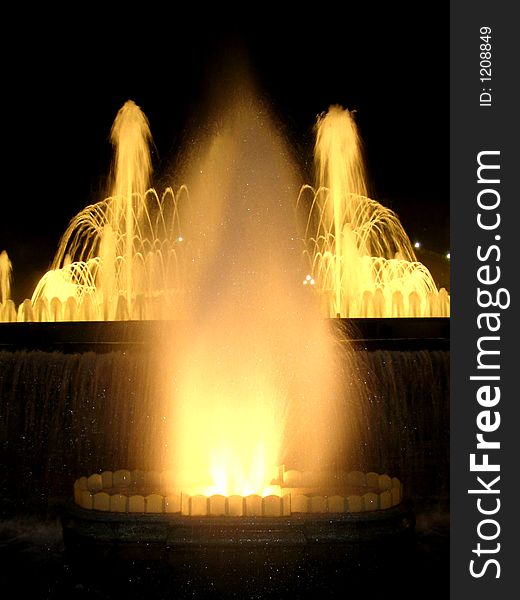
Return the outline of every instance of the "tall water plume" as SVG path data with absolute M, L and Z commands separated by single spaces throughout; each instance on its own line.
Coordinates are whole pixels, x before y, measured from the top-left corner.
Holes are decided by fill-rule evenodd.
M 268 493 L 274 466 L 286 462 L 303 469 L 326 469 L 346 453 L 348 444 L 352 443 L 354 414 L 348 414 L 347 405 L 354 398 L 345 398 L 341 362 L 315 296 L 302 286 L 300 234 L 292 205 L 302 182 L 278 127 L 266 109 L 257 103 L 251 91 L 242 88 L 222 114 L 215 115 L 213 129 L 196 147 L 196 156 L 186 174 L 191 201 L 182 215 L 187 242 L 193 247 L 193 298 L 190 330 L 182 345 L 182 355 L 172 358 L 176 366 L 171 389 L 175 405 L 171 438 L 174 445 L 172 465 L 179 488 L 204 493 L 239 494 Z
M 107 231 L 101 241 L 101 253 L 106 255 L 106 262 L 111 262 L 104 247 L 113 248 L 113 234 L 118 231 L 119 237 L 116 241 L 115 252 L 123 257 L 123 279 L 128 301 L 130 301 L 133 288 L 133 259 L 135 252 L 134 241 L 136 226 L 140 221 L 144 210 L 141 198 L 149 187 L 152 168 L 149 146 L 151 134 L 146 116 L 133 101 L 127 101 L 118 113 L 111 130 L 111 141 L 115 149 L 115 156 L 111 174 L 113 182 L 110 195 L 113 199 L 108 212 Z M 123 249 L 116 248 L 118 242 L 123 244 Z

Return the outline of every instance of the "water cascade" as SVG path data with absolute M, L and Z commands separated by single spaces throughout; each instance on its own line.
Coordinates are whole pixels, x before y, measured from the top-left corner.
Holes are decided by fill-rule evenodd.
M 137 344 L 133 349 L 124 351 L 71 353 L 36 351 L 0 352 L 0 396 L 3 402 L 0 423 L 0 446 L 3 458 L 0 468 L 1 493 L 3 509 L 40 511 L 69 499 L 74 482 L 80 475 L 129 469 L 135 479 L 147 473 L 168 473 L 172 465 L 168 453 L 156 450 L 170 443 L 171 422 L 165 418 L 168 407 L 164 400 L 170 390 L 156 376 L 157 371 L 165 367 L 164 357 L 156 350 Z M 356 351 L 354 369 L 350 376 L 351 385 L 357 387 L 357 380 L 366 381 L 370 388 L 359 411 L 358 432 L 359 443 L 358 460 L 350 459 L 345 468 L 390 473 L 402 480 L 406 495 L 414 498 L 417 506 L 447 501 L 449 488 L 449 399 L 446 392 L 449 375 L 449 352 L 384 351 Z M 294 466 L 304 469 L 304 464 L 296 462 Z

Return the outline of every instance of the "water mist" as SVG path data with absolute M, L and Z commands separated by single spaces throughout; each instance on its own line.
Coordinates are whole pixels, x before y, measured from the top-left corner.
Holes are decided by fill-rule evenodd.
M 188 168 L 186 178 L 191 200 L 182 215 L 186 242 L 191 247 L 193 279 L 190 284 L 192 295 L 189 333 L 182 344 L 182 355 L 171 358 L 176 365 L 172 383 L 173 421 L 171 439 L 174 447 L 172 463 L 178 487 L 193 493 L 239 495 L 274 493 L 270 483 L 276 466 L 285 462 L 295 468 L 319 471 L 333 468 L 353 441 L 345 395 L 342 362 L 327 323 L 322 319 L 318 298 L 301 284 L 304 274 L 301 258 L 301 231 L 292 205 L 302 183 L 297 168 L 273 118 L 246 90 L 219 116 L 197 146 L 197 159 Z

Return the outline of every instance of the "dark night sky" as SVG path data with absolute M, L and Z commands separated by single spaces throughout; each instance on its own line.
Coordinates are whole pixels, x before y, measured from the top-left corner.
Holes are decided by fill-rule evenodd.
M 409 236 L 435 252 L 444 253 L 449 249 L 449 5 L 446 1 L 417 4 L 367 2 L 359 4 L 343 3 L 339 11 L 317 4 L 303 13 L 299 7 L 288 19 L 274 11 L 247 4 L 248 13 L 228 15 L 221 8 L 212 15 L 199 11 L 205 22 L 174 14 L 136 13 L 115 29 L 105 13 L 62 15 L 69 26 L 50 13 L 34 15 L 17 31 L 18 46 L 4 37 L 2 44 L 4 83 L 1 96 L 4 146 L 2 207 L 0 213 L 0 250 L 6 249 L 14 265 L 14 298 L 19 301 L 30 294 L 35 283 L 47 269 L 68 222 L 84 205 L 102 199 L 111 159 L 109 131 L 117 111 L 127 99 L 134 99 L 148 117 L 157 151 L 154 158 L 158 177 L 178 148 L 203 99 L 208 82 L 218 86 L 217 56 L 226 60 L 241 52 L 247 56 L 252 74 L 284 125 L 300 162 L 309 164 L 316 115 L 336 103 L 357 112 L 357 121 L 365 149 L 372 196 L 398 213 Z M 153 182 L 160 189 L 165 178 Z

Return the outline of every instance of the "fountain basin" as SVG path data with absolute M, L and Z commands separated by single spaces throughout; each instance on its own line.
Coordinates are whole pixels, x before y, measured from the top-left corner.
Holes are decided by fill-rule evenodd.
M 386 540 L 406 540 L 413 536 L 415 521 L 411 505 L 402 499 L 402 486 L 398 479 L 372 472 L 366 474 L 361 472 L 337 473 L 333 482 L 329 474 L 289 470 L 279 467 L 280 496 L 191 496 L 186 493 L 162 495 L 155 488 L 168 478 L 168 472 L 163 473 L 121 470 L 96 474 L 76 480 L 74 487 L 74 503 L 68 503 L 62 516 L 65 543 L 74 549 L 98 548 L 104 552 L 134 548 L 146 548 L 146 553 L 172 551 L 184 548 L 255 548 L 276 547 L 305 549 L 326 544 L 349 546 L 377 542 L 378 548 Z M 306 486 L 294 487 L 297 482 Z
M 176 514 L 141 514 L 106 512 L 88 510 L 70 503 L 63 512 L 62 519 L 65 543 L 70 547 L 107 545 L 113 548 L 136 545 L 148 550 L 162 550 L 186 547 L 283 546 L 296 546 L 303 547 L 324 544 L 352 544 L 383 540 L 389 538 L 409 539 L 414 534 L 415 518 L 411 507 L 406 501 L 388 509 L 354 513 L 302 514 L 279 518 L 257 517 L 195 517 Z
M 358 471 L 333 473 L 291 470 L 285 471 L 284 466 L 276 468 L 278 476 L 271 481 L 271 490 L 263 496 L 253 494 L 245 496 L 235 495 L 226 496 L 217 494 L 213 495 L 190 494 L 171 487 L 169 483 L 173 477 L 170 471 L 162 472 L 120 469 L 114 472 L 106 471 L 79 478 L 74 484 L 74 503 L 82 509 L 105 512 L 153 514 L 177 514 L 194 517 L 284 517 L 301 514 L 338 513 L 360 513 L 386 509 L 400 504 L 403 495 L 401 482 L 395 477 L 374 472 L 365 473 Z
M 68 561 L 77 579 L 110 590 L 110 598 L 124 595 L 129 583 L 138 582 L 142 597 L 211 598 L 278 598 L 337 597 L 336 591 L 347 584 L 350 593 L 381 592 L 404 589 L 414 576 L 413 555 L 415 544 L 415 516 L 409 504 L 403 503 L 389 509 L 362 513 L 301 515 L 282 518 L 248 517 L 188 517 L 180 515 L 154 515 L 109 513 L 83 509 L 70 504 L 62 515 L 63 538 Z

